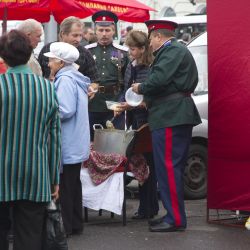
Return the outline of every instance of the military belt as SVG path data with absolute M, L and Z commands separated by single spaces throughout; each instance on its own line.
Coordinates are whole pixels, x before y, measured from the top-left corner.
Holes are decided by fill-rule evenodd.
M 115 85 L 111 85 L 105 86 L 99 85 L 99 93 L 111 94 L 115 94 L 115 95 L 119 93 L 120 91 L 120 89 L 118 85 L 116 83 Z
M 190 97 L 191 95 L 191 93 L 179 92 L 175 92 L 177 93 L 173 93 L 165 96 L 159 97 L 151 102 L 150 105 L 151 106 L 158 105 L 166 102 L 167 101 L 171 100 L 176 99 L 187 97 Z

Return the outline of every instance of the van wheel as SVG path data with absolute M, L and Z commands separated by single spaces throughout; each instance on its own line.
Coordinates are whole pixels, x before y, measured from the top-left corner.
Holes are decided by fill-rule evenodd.
M 198 199 L 205 198 L 207 193 L 207 147 L 203 145 L 197 144 L 191 144 L 189 150 L 189 152 L 184 174 L 184 192 L 185 198 L 190 199 Z

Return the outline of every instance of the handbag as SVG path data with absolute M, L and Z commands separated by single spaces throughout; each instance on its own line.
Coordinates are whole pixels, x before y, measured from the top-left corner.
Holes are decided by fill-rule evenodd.
M 51 200 L 46 209 L 45 225 L 44 236 L 43 246 L 42 250 L 68 250 L 68 248 L 66 236 L 62 219 L 60 205 L 54 201 L 52 200 Z

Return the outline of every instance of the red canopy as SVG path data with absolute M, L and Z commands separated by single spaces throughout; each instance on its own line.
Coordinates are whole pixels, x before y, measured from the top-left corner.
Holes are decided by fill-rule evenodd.
M 143 22 L 150 19 L 149 11 L 156 11 L 150 7 L 143 4 L 135 0 L 127 0 L 122 3 L 115 0 L 91 0 L 87 1 L 81 0 L 77 0 L 71 1 L 72 6 L 68 6 L 68 0 L 53 0 L 51 7 L 52 11 L 57 22 L 61 22 L 64 18 L 70 15 L 76 16 L 80 18 L 84 18 L 93 15 L 96 11 L 103 10 L 109 10 L 117 14 L 118 18 L 125 21 L 132 22 Z
M 24 20 L 28 18 L 32 18 L 37 20 L 41 22 L 48 22 L 50 19 L 50 4 L 51 0 L 33 0 L 32 3 L 31 3 L 27 1 L 23 1 L 23 3 L 19 3 L 21 2 L 17 0 L 16 1 L 10 0 L 3 0 L 5 1 L 0 1 L 0 20 Z
M 54 16 L 56 21 L 60 23 L 63 19 L 69 16 L 76 16 L 80 18 L 84 18 L 90 16 L 94 13 L 99 10 L 109 10 L 117 14 L 120 20 L 132 22 L 143 22 L 149 19 L 149 11 L 155 10 L 135 0 L 128 0 L 124 3 L 120 3 L 115 0 L 91 0 L 87 1 L 79 0 L 41 0 L 25 1 L 24 0 L 22 4 L 19 0 L 12 1 L 14 0 L 5 0 L 3 4 L 2 0 L 0 3 L 0 19 L 5 20 L 23 20 L 29 18 L 33 18 L 41 22 L 48 22 L 52 13 Z

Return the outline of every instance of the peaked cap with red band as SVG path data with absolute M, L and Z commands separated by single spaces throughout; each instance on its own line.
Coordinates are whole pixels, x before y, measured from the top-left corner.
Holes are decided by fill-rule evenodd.
M 173 31 L 177 28 L 178 24 L 174 22 L 165 20 L 148 20 L 150 21 L 146 21 L 145 24 L 146 24 L 148 28 L 148 32 L 150 36 L 150 33 L 154 30 L 162 29 L 166 29 L 172 31 Z
M 118 19 L 117 15 L 110 11 L 101 10 L 103 11 L 99 11 L 93 14 L 92 18 L 93 22 L 94 22 L 99 25 L 103 26 L 107 26 L 111 24 L 117 23 Z

